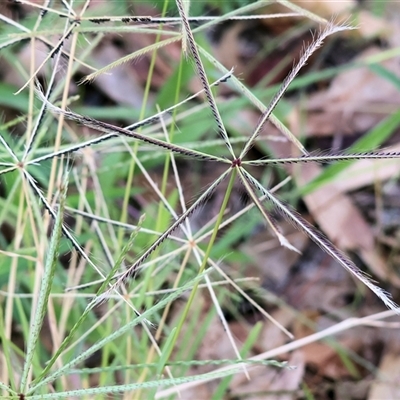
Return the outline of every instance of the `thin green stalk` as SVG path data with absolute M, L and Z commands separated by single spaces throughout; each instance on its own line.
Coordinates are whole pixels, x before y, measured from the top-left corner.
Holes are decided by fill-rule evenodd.
M 8 296 L 5 302 L 4 325 L 5 328 L 3 334 L 7 341 L 11 342 L 12 326 L 14 307 L 14 303 L 13 294 L 15 293 L 17 285 L 18 259 L 14 258 L 11 263 L 7 286 Z M 25 202 L 25 197 L 22 189 L 19 194 L 17 219 L 16 224 L 16 237 L 14 241 L 14 251 L 17 252 L 21 249 L 24 229 L 24 218 L 25 214 L 24 210 Z M 12 369 L 4 369 L 1 374 L 1 379 L 5 382 L 11 381 L 10 382 L 13 388 L 17 387 L 14 375 Z M 6 342 L 3 340 L 3 347 L 7 347 Z M 18 174 L 18 179 L 15 181 L 19 181 L 20 174 Z M 16 188 L 16 182 L 12 189 Z
M 240 351 L 240 355 L 243 357 L 246 357 L 260 335 L 261 331 L 263 327 L 263 323 L 259 321 L 254 326 L 249 333 Z M 216 390 L 214 391 L 213 395 L 212 400 L 216 400 L 224 398 L 225 393 L 228 393 L 229 386 L 232 380 L 233 376 L 227 376 L 226 378 L 222 379 Z
M 139 148 L 139 142 L 135 141 L 133 148 L 133 153 L 135 157 L 132 157 L 128 173 L 126 184 L 126 188 L 125 192 L 120 220 L 120 222 L 125 223 L 127 222 L 128 211 L 128 207 L 130 196 L 130 190 L 132 186 L 133 178 L 134 177 L 136 164 L 135 159 Z M 145 88 L 141 110 L 139 117 L 139 120 L 143 120 L 145 115 L 146 107 L 148 100 L 153 73 L 154 71 L 157 53 L 157 49 L 155 49 L 152 54 Z M 118 231 L 117 240 L 121 247 L 122 242 L 123 243 L 125 231 L 121 227 Z M 163 25 L 160 25 L 159 32 L 156 37 L 155 43 L 159 42 L 161 37 L 161 33 Z M 166 16 L 165 15 L 167 11 L 168 0 L 164 2 L 164 6 L 162 12 L 162 16 Z M 125 381 L 129 381 L 130 377 L 128 372 L 125 377 Z M 131 354 L 127 354 L 127 360 L 131 358 Z M 142 299 L 140 299 L 138 304 L 142 304 Z M 128 348 L 130 347 L 128 342 Z M 140 133 L 140 127 L 139 130 Z
M 126 189 L 124 197 L 120 222 L 125 223 L 127 222 L 128 205 L 130 197 L 130 189 L 132 186 L 133 179 L 136 165 L 134 156 L 131 161 L 126 184 Z M 148 72 L 146 84 L 144 92 L 142 105 L 141 110 L 139 117 L 139 121 L 144 119 L 147 104 L 156 60 L 157 53 L 157 49 L 155 49 L 152 54 Z M 121 228 L 118 233 L 118 242 L 121 244 L 123 241 L 124 234 L 124 230 Z M 161 38 L 161 33 L 164 25 L 160 25 L 159 32 L 156 37 L 155 44 L 159 42 Z M 162 18 L 166 15 L 168 3 L 168 0 L 166 0 L 161 14 Z M 135 141 L 133 151 L 136 157 L 138 150 L 139 146 L 139 142 Z
M 198 274 L 201 275 L 205 269 L 212 249 L 219 230 L 219 227 L 222 222 L 225 211 L 227 207 L 228 203 L 233 187 L 237 173 L 237 168 L 233 168 L 222 205 L 211 237 L 201 265 Z M 187 303 L 184 309 L 176 330 L 174 336 L 170 350 L 170 354 L 164 359 L 169 360 L 173 348 L 174 348 L 180 332 L 186 319 L 190 308 L 192 304 L 197 291 L 199 285 L 199 281 L 197 281 L 194 286 L 192 290 Z
M 165 325 L 172 303 L 168 303 L 163 311 L 160 322 L 157 329 L 155 336 L 155 340 L 159 341 Z M 187 265 L 188 260 L 191 254 L 192 250 L 191 248 L 188 248 L 184 257 L 184 258 L 173 285 L 173 289 L 177 289 L 181 279 L 184 270 Z M 161 374 L 163 368 L 168 359 L 170 353 L 165 350 L 169 348 L 165 344 L 164 348 L 164 352 L 162 361 L 157 364 L 157 368 Z M 151 346 L 148 353 L 146 360 L 146 364 L 151 364 L 154 358 L 155 350 L 156 350 L 155 346 Z M 139 378 L 138 382 L 144 382 L 149 372 L 149 368 L 144 368 Z M 163 362 L 165 357 L 165 363 Z
M 148 300 L 148 304 L 146 304 L 146 308 L 151 306 L 150 302 L 152 301 L 151 297 L 144 297 L 145 292 L 153 290 L 152 280 L 151 279 L 155 267 L 155 263 L 152 266 L 146 270 L 146 274 L 144 278 L 144 282 L 142 288 L 143 298 Z M 165 159 L 161 188 L 161 192 L 164 197 L 165 195 L 168 181 L 170 161 L 171 157 L 171 153 L 167 152 Z M 157 232 L 161 231 L 162 216 L 162 212 L 164 208 L 164 203 L 160 200 L 158 205 L 158 209 L 155 229 Z M 175 95 L 175 104 L 179 102 L 180 85 L 182 74 L 182 66 L 183 60 L 181 56 L 181 61 L 179 65 L 178 76 L 178 81 L 176 90 Z M 172 140 L 175 128 L 175 124 L 171 124 L 170 142 Z M 154 259 L 158 256 L 159 248 L 152 254 L 152 259 Z M 176 107 L 173 111 L 173 120 L 174 120 L 177 110 Z M 154 240 L 157 238 L 155 236 Z
M 0 338 L 2 345 L 2 349 L 3 353 L 1 357 L 2 364 L 6 371 L 10 371 L 10 374 L 8 376 L 11 386 L 12 387 L 5 387 L 0 383 L 0 388 L 3 389 L 3 395 L 7 392 L 14 391 L 10 388 L 16 389 L 16 384 L 14 374 L 11 372 L 13 371 L 10 351 L 11 349 L 11 340 L 5 335 L 6 331 L 6 327 L 4 323 L 4 319 L 5 315 L 3 313 L 3 307 L 0 307 Z
M 64 189 L 61 198 L 61 202 L 58 211 L 50 243 L 45 266 L 43 273 L 37 305 L 33 320 L 30 328 L 24 367 L 21 379 L 20 388 L 20 392 L 23 393 L 26 391 L 28 376 L 31 368 L 34 355 L 39 338 L 39 336 L 47 310 L 49 297 L 53 282 L 55 271 L 57 264 L 59 247 L 62 230 L 64 204 L 66 192 L 66 185 L 64 185 Z

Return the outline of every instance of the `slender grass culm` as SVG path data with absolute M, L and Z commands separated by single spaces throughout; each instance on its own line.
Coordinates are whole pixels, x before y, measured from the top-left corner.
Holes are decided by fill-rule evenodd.
M 7 63 L 13 61 L 24 83 L 15 94 L 23 99 L 17 107 L 22 115 L 0 126 L 0 177 L 6 190 L 0 213 L 0 226 L 13 226 L 13 239 L 3 247 L 0 241 L 0 261 L 2 285 L 0 315 L 1 358 L 0 383 L 3 398 L 20 399 L 103 398 L 164 398 L 207 381 L 222 381 L 216 394 L 228 389 L 230 375 L 248 373 L 256 366 L 265 365 L 286 369 L 286 364 L 269 359 L 290 350 L 251 357 L 247 355 L 260 333 L 260 325 L 254 325 L 242 347 L 238 348 L 221 306 L 223 295 L 217 288 L 229 286 L 290 337 L 294 337 L 249 296 L 242 284 L 248 277 L 233 279 L 215 259 L 213 251 L 226 228 L 254 207 L 282 246 L 294 251 L 299 251 L 282 233 L 274 211 L 291 223 L 377 296 L 390 309 L 399 314 L 399 308 L 388 294 L 310 223 L 254 175 L 254 168 L 265 170 L 290 164 L 348 162 L 363 159 L 377 160 L 400 158 L 400 152 L 376 151 L 312 154 L 273 112 L 299 72 L 328 37 L 354 28 L 350 25 L 328 21 L 285 0 L 276 1 L 288 9 L 288 13 L 258 15 L 255 11 L 271 2 L 258 1 L 218 17 L 190 17 L 190 1 L 176 0 L 176 17 L 166 17 L 167 0 L 161 16 L 108 15 L 107 4 L 91 12 L 91 2 L 34 2 L 18 0 L 32 12 L 24 24 L 0 14 L 6 26 L 1 32 L 0 45 Z M 224 20 L 304 17 L 321 26 L 267 106 L 230 71 L 218 62 L 198 35 Z M 163 47 L 181 44 L 181 59 L 175 75 L 173 102 L 160 111 L 151 108 L 148 100 L 155 65 L 150 63 L 142 110 L 128 110 L 124 118 L 131 119 L 134 111 L 136 122 L 124 128 L 105 122 L 85 111 L 71 91 L 76 83 L 89 83 L 151 52 L 154 60 Z M 228 85 L 259 110 L 261 115 L 250 136 L 231 137 L 225 119 L 226 108 L 216 95 L 218 86 Z M 156 36 L 156 42 L 96 69 L 94 51 L 108 33 Z M 211 321 L 214 315 L 220 320 L 234 355 L 230 360 L 196 360 L 195 339 L 204 337 L 208 325 L 199 326 L 199 319 Z M 287 143 L 296 147 L 302 155 L 288 158 L 250 158 L 268 121 L 279 129 Z M 189 203 L 178 165 L 179 160 L 214 164 L 216 172 L 211 183 Z M 196 112 L 202 112 L 216 137 L 204 139 L 178 132 L 180 125 L 191 119 Z M 195 229 L 192 218 L 218 191 L 223 193 L 217 214 L 200 229 Z M 235 184 L 240 184 L 251 204 L 236 213 L 229 208 Z M 134 186 L 138 176 L 145 181 L 155 198 L 137 212 L 131 204 L 132 198 L 143 199 L 143 188 Z M 28 71 L 11 49 L 25 42 L 32 51 Z M 198 93 L 188 95 L 183 90 L 186 71 L 193 72 L 200 83 Z M 163 170 L 161 186 L 156 182 L 148 170 L 161 165 Z M 207 312 L 199 294 L 207 289 L 213 308 Z M 39 42 L 48 51 L 39 63 L 33 50 Z M 360 320 L 349 324 L 345 321 L 326 335 L 364 323 Z M 205 373 L 192 373 L 189 368 L 200 366 L 216 367 Z M 14 327 L 16 323 L 20 328 L 23 346 L 16 345 Z M 389 129 L 394 130 L 400 123 L 396 113 Z M 68 254 L 68 266 L 62 267 L 61 254 Z M 83 70 L 87 75 L 78 82 L 76 73 Z M 23 123 L 25 133 L 15 136 L 13 129 L 20 130 Z M 205 97 L 204 105 L 190 102 Z

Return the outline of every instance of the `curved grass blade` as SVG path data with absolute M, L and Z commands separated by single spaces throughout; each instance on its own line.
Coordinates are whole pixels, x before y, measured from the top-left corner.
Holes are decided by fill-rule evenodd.
M 13 165 L 13 166 L 6 168 L 2 170 L 0 170 L 0 175 L 8 173 L 13 171 L 17 169 L 17 166 Z
M 343 267 L 364 284 L 381 299 L 386 306 L 400 314 L 400 309 L 396 303 L 390 298 L 390 294 L 385 291 L 374 284 L 367 274 L 362 271 L 346 256 L 331 243 L 323 234 L 319 232 L 308 222 L 303 218 L 289 205 L 281 201 L 261 185 L 255 178 L 250 175 L 247 171 L 243 170 L 243 172 L 247 177 L 247 178 L 259 191 L 265 195 L 270 202 L 282 215 L 298 229 L 302 231 L 322 249 L 339 263 Z
M 341 25 L 337 26 L 331 23 L 328 23 L 315 40 L 309 45 L 305 47 L 299 61 L 293 68 L 283 82 L 280 88 L 269 104 L 266 110 L 261 116 L 256 128 L 241 152 L 240 157 L 242 160 L 248 152 L 263 129 L 265 124 L 270 117 L 271 114 L 293 80 L 311 56 L 323 43 L 327 37 L 335 33 L 346 30 L 355 29 L 347 25 Z
M 17 39 L 12 39 L 6 42 L 1 43 L 0 46 L 0 50 L 5 49 L 5 48 L 14 44 L 22 42 L 23 40 L 27 40 L 29 39 L 25 39 L 15 38 Z
M 113 62 L 102 68 L 101 68 L 82 79 L 80 83 L 86 83 L 91 82 L 97 78 L 100 75 L 107 72 L 112 69 L 125 63 L 133 61 L 137 58 L 142 57 L 147 53 L 157 50 L 163 47 L 176 42 L 180 40 L 181 36 L 177 34 L 177 36 L 157 42 L 142 49 L 136 51 Z

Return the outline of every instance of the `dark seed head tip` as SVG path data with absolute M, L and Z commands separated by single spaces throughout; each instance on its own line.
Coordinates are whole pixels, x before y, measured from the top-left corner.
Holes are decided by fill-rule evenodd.
M 239 167 L 241 166 L 242 160 L 239 158 L 237 158 L 233 160 L 231 166 L 232 168 Z

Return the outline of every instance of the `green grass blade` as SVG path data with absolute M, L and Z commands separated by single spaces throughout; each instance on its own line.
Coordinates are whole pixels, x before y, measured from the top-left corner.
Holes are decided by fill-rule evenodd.
M 58 259 L 58 254 L 62 230 L 64 205 L 66 194 L 67 184 L 66 179 L 61 195 L 61 199 L 52 233 L 43 274 L 36 311 L 29 332 L 29 337 L 27 343 L 27 351 L 23 370 L 21 378 L 20 389 L 21 393 L 25 392 L 29 373 L 38 341 L 40 332 L 43 324 L 44 318 L 46 314 L 48 301 L 51 290 Z
M 161 374 L 164 368 L 167 363 L 169 356 L 172 352 L 174 344 L 174 340 L 175 332 L 177 328 L 175 326 L 171 331 L 166 342 L 163 347 L 162 353 L 158 364 L 157 367 L 157 375 Z
M 74 398 L 88 398 L 88 396 L 119 394 L 133 390 L 163 387 L 201 380 L 215 380 L 242 371 L 243 363 L 237 366 L 230 369 L 231 370 L 220 371 L 191 376 L 168 379 L 165 379 L 124 385 L 106 386 L 107 387 L 89 388 L 65 392 L 35 395 L 29 396 L 29 400 L 56 399 L 61 399 L 65 398 L 69 399 Z
M 400 90 L 400 80 L 399 76 L 398 76 L 380 64 L 371 64 L 373 65 L 369 65 L 369 69 L 371 70 L 378 75 L 384 78 L 390 82 L 399 90 Z
M 53 356 L 49 361 L 44 369 L 34 382 L 39 382 L 44 377 L 54 364 L 66 347 L 67 347 L 74 337 L 76 333 L 83 324 L 89 314 L 93 308 L 98 302 L 96 297 L 86 308 L 78 320 L 74 325 L 70 331 L 68 335 L 61 344 Z M 97 292 L 97 296 L 101 295 L 105 289 L 113 278 L 116 272 L 120 267 L 127 254 L 131 248 L 133 244 L 134 240 L 139 232 L 144 219 L 142 215 L 135 230 L 131 234 L 129 239 L 127 243 L 123 248 L 114 266 L 109 273 Z
M 264 325 L 259 321 L 252 329 L 249 334 L 239 354 L 243 357 L 248 353 L 256 341 Z M 225 394 L 228 393 L 228 388 L 230 383 L 232 379 L 232 376 L 229 376 L 222 380 L 215 391 L 213 395 L 212 400 L 218 400 L 224 397 Z
M 200 274 L 183 286 L 179 288 L 174 292 L 134 319 L 125 325 L 118 329 L 112 334 L 96 343 L 87 350 L 59 369 L 45 379 L 40 379 L 37 384 L 31 387 L 28 394 L 33 394 L 37 389 L 44 385 L 53 381 L 78 364 L 103 347 L 107 344 L 117 339 L 124 334 L 132 331 L 133 327 L 144 322 L 147 319 L 159 310 L 164 308 L 169 303 L 180 297 L 183 293 L 190 289 L 203 278 L 210 270 L 208 270 L 201 274 Z
M 376 148 L 387 139 L 388 139 L 393 132 L 400 126 L 400 110 L 386 118 L 348 149 L 348 152 L 366 151 L 371 150 Z M 299 190 L 302 195 L 310 193 L 325 184 L 331 181 L 340 173 L 347 169 L 352 162 L 349 161 L 344 164 L 336 164 L 328 167 L 315 179 Z
M 3 367 L 7 367 L 8 371 L 13 371 L 11 357 L 10 353 L 11 345 L 10 340 L 5 337 L 5 331 L 4 318 L 3 307 L 0 307 L 0 339 L 2 344 L 3 358 L 4 362 L 5 360 L 6 366 L 3 362 Z M 8 386 L 1 382 L 0 383 L 0 388 L 9 392 L 13 392 L 12 388 L 16 388 L 16 384 L 14 374 L 10 372 L 9 377 L 11 388 Z

